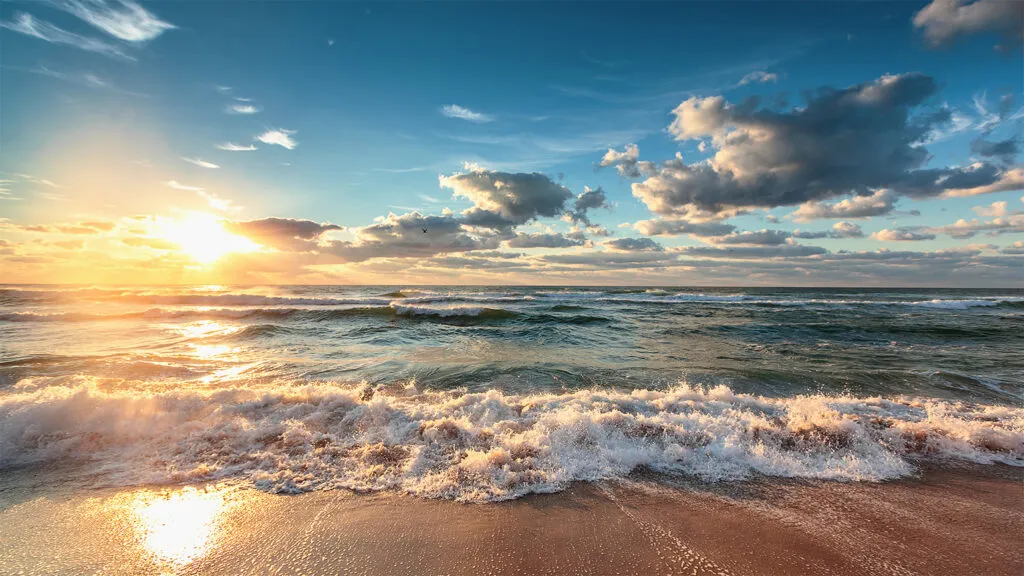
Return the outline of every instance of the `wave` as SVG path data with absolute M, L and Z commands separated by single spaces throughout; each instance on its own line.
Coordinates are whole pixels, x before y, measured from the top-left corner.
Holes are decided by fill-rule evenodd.
M 531 493 L 559 491 L 572 482 L 620 478 L 640 469 L 697 477 L 708 482 L 738 480 L 757 475 L 847 481 L 881 481 L 913 474 L 915 461 L 953 459 L 1024 466 L 1024 409 L 917 399 L 860 398 L 824 395 L 779 399 L 737 394 L 724 387 L 705 390 L 682 384 L 669 390 L 591 391 L 510 396 L 494 389 L 481 393 L 419 391 L 413 385 L 378 388 L 324 384 L 294 387 L 196 389 L 162 388 L 114 389 L 95 380 L 81 378 L 59 385 L 29 378 L 0 398 L 0 470 L 42 463 L 83 465 L 106 483 L 188 482 L 235 479 L 268 491 L 290 493 L 320 489 L 397 490 L 421 496 L 469 501 L 507 500 Z

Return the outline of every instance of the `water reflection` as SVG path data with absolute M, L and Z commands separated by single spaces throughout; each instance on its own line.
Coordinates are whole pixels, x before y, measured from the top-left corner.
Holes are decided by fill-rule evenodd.
M 138 539 L 147 550 L 162 561 L 180 565 L 185 564 L 205 555 L 215 546 L 220 534 L 223 515 L 230 504 L 225 492 L 213 489 L 207 490 L 184 488 L 173 492 L 158 493 L 146 491 L 138 493 L 130 506 Z

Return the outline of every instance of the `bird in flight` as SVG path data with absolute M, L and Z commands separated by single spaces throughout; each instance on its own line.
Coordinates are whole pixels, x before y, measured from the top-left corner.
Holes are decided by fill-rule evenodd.
M 428 231 L 428 229 L 427 228 L 423 228 L 422 231 L 423 233 L 427 233 Z

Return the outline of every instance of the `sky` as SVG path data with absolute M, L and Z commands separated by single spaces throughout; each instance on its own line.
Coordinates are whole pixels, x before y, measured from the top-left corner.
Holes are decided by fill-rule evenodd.
M 1024 287 L 1024 172 L 1019 153 L 1024 110 L 1024 3 L 995 0 L 911 2 L 310 2 L 135 2 L 131 0 L 44 0 L 0 5 L 0 282 L 112 284 L 446 284 Z

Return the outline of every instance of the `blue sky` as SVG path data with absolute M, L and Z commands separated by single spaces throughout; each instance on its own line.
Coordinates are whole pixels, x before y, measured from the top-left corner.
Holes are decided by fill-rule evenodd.
M 824 264 L 819 275 L 796 272 L 828 255 L 787 253 L 785 245 L 812 245 L 828 251 L 964 251 L 998 286 L 1020 280 L 1021 196 L 1016 150 L 1024 101 L 1020 30 L 993 0 L 924 2 L 430 3 L 372 2 L 125 2 L 97 0 L 56 0 L 0 4 L 2 157 L 5 254 L 26 281 L 47 280 L 55 262 L 69 261 L 69 276 L 102 282 L 103 274 L 73 268 L 83 258 L 28 227 L 108 220 L 116 227 L 82 239 L 78 252 L 107 252 L 132 233 L 123 218 L 146 215 L 153 221 L 202 210 L 261 247 L 199 266 L 156 244 L 108 262 L 113 279 L 146 262 L 177 263 L 181 279 L 383 281 L 400 272 L 422 282 L 565 282 L 592 271 L 603 282 L 742 283 L 744 270 L 763 265 L 766 283 L 817 283 L 831 278 Z M 639 160 L 662 165 L 678 152 L 689 167 L 711 162 L 724 150 L 711 176 L 731 175 L 762 151 L 727 143 L 725 134 L 762 134 L 756 110 L 777 113 L 771 154 L 816 136 L 782 130 L 827 89 L 844 90 L 889 78 L 929 78 L 914 102 L 850 114 L 909 114 L 910 119 L 878 130 L 907 129 L 918 115 L 943 114 L 912 147 L 929 155 L 895 177 L 840 179 L 799 201 L 739 203 L 685 187 L 643 195 L 637 188 L 667 174 L 662 168 L 629 178 L 613 165 L 599 167 L 605 152 L 636 144 Z M 604 192 L 600 202 L 580 218 L 572 216 L 571 201 L 480 231 L 454 219 L 447 240 L 421 238 L 363 228 L 385 215 L 463 213 L 474 208 L 504 214 L 488 191 L 454 179 L 443 188 L 439 176 L 491 174 L 490 184 L 538 172 L 576 197 L 588 188 Z M 650 219 L 727 224 L 736 233 L 769 229 L 790 234 L 784 246 L 684 233 L 656 235 L 648 244 L 613 243 L 617 239 L 647 237 L 635 223 Z M 345 227 L 317 232 L 299 255 L 262 243 L 240 224 L 273 217 Z M 711 118 L 710 100 L 720 96 L 736 117 L 693 139 L 671 128 L 682 102 L 709 103 L 699 114 Z M 882 190 L 883 209 L 870 216 L 793 217 L 800 205 L 870 197 Z M 972 163 L 993 173 L 986 183 L 957 191 L 934 188 Z M 922 275 L 876 263 L 869 271 L 843 281 L 908 283 Z M 679 248 L 763 247 L 763 258 L 701 255 L 695 268 Z M 509 240 L 521 234 L 557 235 L 565 246 L 531 247 L 516 258 L 487 252 L 512 252 Z M 948 269 L 927 269 L 929 283 L 971 281 L 960 253 Z M 943 169 L 932 191 L 906 192 L 907 173 Z M 840 221 L 858 226 L 860 234 L 796 240 L 793 230 L 828 232 Z M 664 197 L 700 196 L 701 217 L 682 204 L 651 208 Z M 962 218 L 982 226 L 969 237 L 940 231 Z M 563 266 L 558 255 L 616 254 Z M 818 184 L 787 180 L 788 198 Z M 851 136 L 851 145 L 890 142 L 864 134 Z M 388 247 L 417 242 L 406 259 Z M 981 153 L 1002 142 L 1013 154 Z M 149 228 L 134 235 L 165 241 Z M 531 188 L 512 189 L 536 200 Z M 846 165 L 833 158 L 823 170 Z

